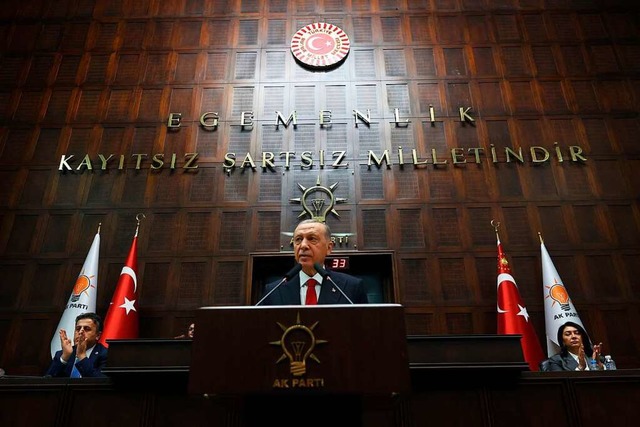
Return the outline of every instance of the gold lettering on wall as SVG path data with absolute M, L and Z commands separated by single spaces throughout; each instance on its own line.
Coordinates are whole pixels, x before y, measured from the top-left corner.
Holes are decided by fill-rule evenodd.
M 286 119 L 281 111 L 275 111 L 275 126 L 277 130 L 281 124 L 287 129 L 291 123 L 296 130 L 298 122 L 297 112 L 294 108 Z M 209 130 L 216 130 L 219 124 L 220 118 L 218 112 L 205 112 L 199 118 L 199 122 L 202 127 Z M 354 125 L 357 129 L 359 122 L 368 126 L 372 123 L 371 110 L 367 109 L 366 114 L 357 108 L 352 110 L 354 121 Z M 253 124 L 256 119 L 253 111 L 242 111 L 240 114 L 240 125 L 242 128 L 253 129 Z M 322 109 L 318 111 L 318 123 L 320 127 L 330 127 L 332 123 L 332 110 Z M 177 129 L 181 127 L 182 113 L 178 112 L 170 112 L 167 121 L 167 127 L 173 129 Z M 393 120 L 389 122 L 394 124 L 398 127 L 408 127 L 412 121 L 401 117 L 399 108 L 393 107 Z M 472 123 L 476 121 L 470 113 L 472 107 L 458 107 L 458 116 L 461 123 Z M 434 106 L 429 104 L 429 122 L 433 125 L 437 122 Z
M 420 155 L 417 149 L 411 149 L 410 157 L 400 145 L 394 157 L 388 149 L 378 153 L 373 150 L 368 151 L 365 164 L 368 168 L 374 167 L 391 169 L 396 159 L 399 166 L 412 165 L 416 168 L 431 164 L 435 167 L 450 164 L 461 166 L 467 163 L 481 164 L 485 161 L 492 164 L 514 162 L 520 164 L 526 163 L 539 164 L 555 161 L 562 163 L 568 158 L 575 163 L 583 163 L 587 161 L 583 148 L 576 145 L 568 146 L 565 153 L 556 143 L 552 150 L 541 146 L 528 147 L 528 158 L 521 147 L 504 147 L 500 154 L 494 145 L 490 145 L 489 157 L 485 155 L 485 149 L 481 147 L 455 147 L 443 153 L 434 148 L 430 149 L 430 155 Z M 295 167 L 305 170 L 328 167 L 333 169 L 348 168 L 350 164 L 347 150 L 335 150 L 330 152 L 331 162 L 324 162 L 327 155 L 323 149 L 317 152 L 305 151 L 299 155 L 294 151 L 284 151 L 277 154 L 269 151 L 254 154 L 250 152 L 244 153 L 240 162 L 238 153 L 232 152 L 225 153 L 222 165 L 224 172 L 229 172 L 236 168 L 257 170 L 258 164 L 255 159 L 259 159 L 259 165 L 264 172 L 269 171 L 276 172 L 280 166 L 284 171 Z M 129 165 L 139 170 L 147 167 L 152 170 L 181 168 L 187 170 L 195 170 L 199 168 L 197 161 L 200 153 L 191 152 L 183 154 L 173 153 L 168 161 L 163 153 L 135 153 L 128 157 L 121 154 L 117 163 L 113 162 L 117 155 L 98 153 L 94 161 L 88 152 L 79 160 L 77 154 L 61 154 L 58 166 L 58 171 L 69 171 L 94 170 L 94 162 L 100 163 L 100 170 L 108 170 L 112 166 L 121 171 Z M 183 160 L 178 166 L 179 159 Z
M 150 170 L 157 170 L 167 168 L 173 170 L 179 168 L 187 170 L 194 170 L 199 168 L 197 161 L 199 154 L 195 152 L 182 154 L 182 158 L 183 162 L 178 166 L 178 153 L 172 153 L 168 164 L 165 158 L 165 154 L 161 153 L 148 154 L 146 153 L 134 153 L 129 158 L 124 155 L 119 155 L 119 160 L 115 169 L 120 170 L 124 170 L 127 166 L 131 166 L 138 170 L 146 168 L 148 166 Z M 86 154 L 79 163 L 75 164 L 76 155 L 72 154 L 63 154 L 60 159 L 58 170 L 62 172 L 69 171 L 80 171 L 84 169 L 91 171 L 93 170 L 93 163 L 89 154 Z M 115 158 L 115 154 L 110 154 L 106 158 L 104 154 L 97 154 L 97 160 L 100 164 L 100 170 L 108 170 L 113 163 L 109 161 Z

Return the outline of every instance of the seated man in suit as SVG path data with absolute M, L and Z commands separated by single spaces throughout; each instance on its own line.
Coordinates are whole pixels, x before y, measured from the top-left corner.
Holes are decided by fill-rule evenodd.
M 325 279 L 321 273 L 317 271 L 313 264 L 318 264 L 323 267 L 327 255 L 331 253 L 334 245 L 331 239 L 331 232 L 327 224 L 314 220 L 303 220 L 295 229 L 293 239 L 295 260 L 301 267 L 300 273 L 283 283 L 275 282 L 266 285 L 265 296 L 280 284 L 280 286 L 263 301 L 263 305 L 304 305 L 327 304 L 350 304 L 349 300 L 355 304 L 364 304 L 368 303 L 367 295 L 362 280 L 346 274 L 337 272 L 330 272 Z M 342 293 L 346 294 L 348 300 Z
M 102 320 L 96 313 L 83 313 L 76 317 L 73 345 L 65 330 L 61 329 L 59 333 L 62 349 L 56 352 L 46 375 L 54 377 L 70 377 L 74 378 L 85 377 L 106 377 L 101 371 L 106 364 L 107 358 L 107 349 L 101 344 L 97 342 L 102 330 Z
M 557 334 L 557 339 L 561 346 L 559 353 L 546 360 L 541 363 L 541 370 L 546 371 L 578 371 L 590 370 L 589 363 L 589 357 L 595 360 L 600 370 L 604 369 L 600 357 L 602 343 L 591 346 L 590 340 L 584 329 L 579 324 L 572 322 L 567 322 L 559 327 Z

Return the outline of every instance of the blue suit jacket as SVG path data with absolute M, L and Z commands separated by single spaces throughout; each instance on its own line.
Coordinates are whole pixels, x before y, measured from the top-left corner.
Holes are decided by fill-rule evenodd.
M 363 281 L 358 278 L 342 273 L 332 271 L 328 273 L 331 278 L 349 298 L 355 304 L 367 304 L 368 300 Z M 300 277 L 297 275 L 290 280 L 284 283 L 267 298 L 261 305 L 301 305 L 300 290 Z M 349 302 L 335 286 L 326 278 L 322 281 L 318 304 L 349 304 Z M 266 285 L 264 295 L 271 291 L 280 281 L 270 283 Z
M 101 344 L 97 342 L 90 356 L 83 359 L 77 362 L 76 366 L 82 377 L 107 377 L 101 371 L 106 364 L 107 360 L 107 349 Z M 62 354 L 62 350 L 57 351 L 45 375 L 56 377 L 70 377 L 73 365 L 76 355 L 76 347 L 74 346 L 69 361 L 66 365 L 61 362 L 60 358 Z

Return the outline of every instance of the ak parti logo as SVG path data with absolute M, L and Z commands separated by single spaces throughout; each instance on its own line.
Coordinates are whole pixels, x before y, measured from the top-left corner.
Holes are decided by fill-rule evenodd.
M 77 302 L 81 297 L 83 293 L 88 295 L 88 291 L 91 286 L 91 278 L 96 276 L 88 276 L 82 273 L 77 279 L 72 292 L 71 298 L 71 302 Z

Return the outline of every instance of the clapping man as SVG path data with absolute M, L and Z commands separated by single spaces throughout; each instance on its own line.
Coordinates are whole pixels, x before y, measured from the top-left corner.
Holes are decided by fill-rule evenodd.
M 84 377 L 105 377 L 101 369 L 106 365 L 107 357 L 107 349 L 101 344 L 97 342 L 102 330 L 102 320 L 96 313 L 83 313 L 76 317 L 73 343 L 69 338 L 65 330 L 61 329 L 59 333 L 62 349 L 56 352 L 46 373 L 46 376 L 79 378 Z

